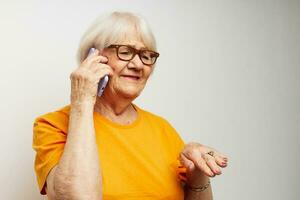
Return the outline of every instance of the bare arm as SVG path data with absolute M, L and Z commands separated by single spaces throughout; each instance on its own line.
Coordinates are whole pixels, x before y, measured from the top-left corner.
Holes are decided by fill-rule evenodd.
M 97 146 L 96 147 L 95 134 L 93 120 L 93 106 L 87 105 L 81 105 L 79 106 L 71 106 L 68 137 L 65 145 L 63 154 L 57 166 L 52 170 L 47 179 L 47 193 L 51 199 L 55 200 L 64 199 L 86 199 L 97 200 L 101 199 L 102 193 L 101 189 L 102 187 L 100 169 Z
M 68 134 L 63 154 L 58 164 L 52 169 L 47 178 L 47 186 L 46 190 L 48 197 L 52 200 L 83 200 L 87 199 L 92 200 L 102 200 L 102 181 L 99 157 L 95 136 L 94 122 L 93 117 L 94 106 L 96 98 L 98 82 L 100 78 L 107 74 L 113 73 L 108 65 L 98 63 L 102 61 L 106 61 L 106 57 L 98 56 L 98 50 L 84 61 L 78 69 L 72 73 L 70 77 L 72 82 L 71 101 L 71 106 L 69 120 Z
M 184 190 L 185 198 L 183 199 L 188 200 L 213 200 L 212 190 L 211 185 L 206 189 L 204 191 L 200 192 L 193 191 L 186 186 L 188 185 L 185 185 Z M 203 186 L 207 184 L 209 180 L 209 177 L 204 174 L 200 176 L 197 180 L 197 183 L 187 183 L 190 185 L 194 187 L 199 186 Z

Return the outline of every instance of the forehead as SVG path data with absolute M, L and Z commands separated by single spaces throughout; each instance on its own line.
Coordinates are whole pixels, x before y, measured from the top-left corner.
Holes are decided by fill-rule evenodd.
M 121 37 L 118 38 L 116 42 L 115 40 L 115 44 L 125 45 L 129 45 L 137 49 L 148 49 L 143 41 L 141 34 L 140 34 L 136 31 L 130 31 L 122 34 Z
M 134 41 L 130 40 L 132 41 L 123 41 L 117 44 L 124 45 L 128 45 L 134 47 L 136 49 L 147 49 L 143 43 L 139 41 Z

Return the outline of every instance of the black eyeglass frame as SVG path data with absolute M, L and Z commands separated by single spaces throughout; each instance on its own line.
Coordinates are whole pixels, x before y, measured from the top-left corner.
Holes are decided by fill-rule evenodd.
M 144 65 L 150 66 L 154 65 L 156 61 L 160 54 L 157 52 L 151 50 L 143 49 L 140 50 L 136 49 L 133 47 L 129 45 L 124 45 L 116 44 L 112 44 L 114 45 L 110 45 L 107 47 L 105 48 L 115 48 L 116 50 L 117 57 L 121 60 L 125 61 L 129 61 L 133 59 L 136 55 L 137 54 Z M 125 46 L 129 48 L 133 53 L 131 58 L 130 59 L 126 59 L 120 58 L 119 53 L 119 48 Z M 142 60 L 142 56 L 141 58 L 143 52 L 149 52 L 154 54 L 155 55 L 154 59 L 155 58 L 154 62 L 151 64 L 144 63 L 143 58 Z

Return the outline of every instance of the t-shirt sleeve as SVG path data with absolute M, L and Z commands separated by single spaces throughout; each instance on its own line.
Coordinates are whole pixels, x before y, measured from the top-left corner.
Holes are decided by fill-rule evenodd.
M 170 148 L 171 148 L 174 155 L 174 160 L 173 164 L 174 170 L 179 181 L 180 181 L 184 182 L 186 179 L 186 169 L 181 163 L 179 158 L 180 152 L 184 149 L 185 143 L 179 134 L 176 130 L 170 123 L 166 121 L 166 129 L 169 135 L 170 141 Z
M 167 130 L 169 133 L 171 145 L 173 147 L 171 147 L 174 153 L 174 154 L 176 157 L 177 158 L 182 150 L 183 150 L 185 144 L 183 140 L 179 134 L 173 126 L 168 122 L 167 123 Z
M 63 151 L 66 140 L 66 118 L 56 113 L 50 113 L 43 116 L 36 118 L 34 122 L 33 129 L 33 141 L 32 148 L 36 151 L 35 160 L 34 166 L 38 184 L 40 193 L 46 195 L 45 188 L 46 179 L 51 169 L 58 163 Z

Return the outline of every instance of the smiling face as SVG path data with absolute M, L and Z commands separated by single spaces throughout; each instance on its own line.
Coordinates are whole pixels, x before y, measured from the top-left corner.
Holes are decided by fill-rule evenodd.
M 143 90 L 148 79 L 153 70 L 153 66 L 150 66 L 143 64 L 138 55 L 135 55 L 133 59 L 129 61 L 124 61 L 119 59 L 117 55 L 117 50 L 114 48 L 108 48 L 103 50 L 102 54 L 108 58 L 108 62 L 107 64 L 113 68 L 114 72 L 113 76 L 110 77 L 108 85 L 104 93 L 108 92 L 114 95 L 121 96 L 124 98 L 135 99 L 141 92 Z M 117 43 L 119 44 L 132 46 L 136 49 L 142 49 L 146 48 L 144 44 L 139 40 L 135 39 L 127 39 Z

